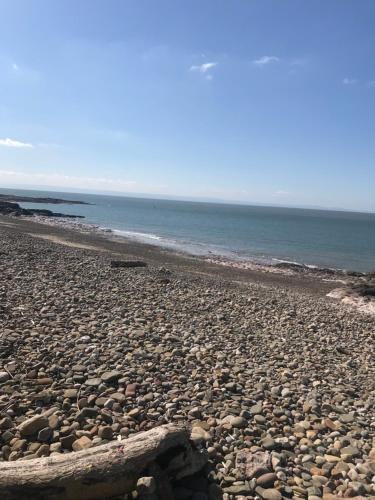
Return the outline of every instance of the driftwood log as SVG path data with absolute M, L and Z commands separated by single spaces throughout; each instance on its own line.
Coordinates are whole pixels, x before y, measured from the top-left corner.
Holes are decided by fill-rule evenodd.
M 139 433 L 125 440 L 112 442 L 82 451 L 43 458 L 0 463 L 0 500 L 79 500 L 106 499 L 134 491 L 138 479 L 151 471 L 159 483 L 159 498 L 166 500 L 170 495 L 166 484 L 171 478 L 177 479 L 191 475 L 202 469 L 206 462 L 206 456 L 198 451 L 190 441 L 188 430 L 172 423 L 145 432 Z

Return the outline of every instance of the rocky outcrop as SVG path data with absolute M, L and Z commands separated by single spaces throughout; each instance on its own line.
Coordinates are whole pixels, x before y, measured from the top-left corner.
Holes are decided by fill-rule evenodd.
M 356 284 L 351 287 L 354 293 L 362 297 L 374 297 L 375 299 L 375 277 L 374 277 L 362 283 Z
M 77 204 L 90 205 L 90 203 L 82 201 L 72 200 L 68 200 L 56 198 L 44 197 L 38 197 L 20 196 L 14 195 L 0 194 L 0 201 L 15 202 L 39 203 L 50 204 Z
M 48 217 L 53 217 L 76 218 L 84 218 L 84 216 L 76 215 L 64 214 L 56 212 L 51 211 L 46 209 L 26 209 L 21 207 L 18 203 L 14 203 L 6 201 L 0 201 L 0 215 L 21 216 L 29 216 L 38 215 Z
M 308 266 L 308 265 L 290 262 L 280 262 L 273 265 L 276 269 L 281 269 L 295 273 L 303 273 L 312 275 L 325 276 L 329 276 L 346 277 L 357 278 L 366 277 L 366 273 L 355 271 L 346 270 L 340 269 L 335 269 L 322 267 Z
M 355 307 L 362 312 L 373 314 L 375 315 L 375 277 L 374 273 L 369 273 L 362 278 L 356 281 L 348 282 L 345 286 L 332 290 L 328 295 L 329 297 L 340 300 L 343 303 Z

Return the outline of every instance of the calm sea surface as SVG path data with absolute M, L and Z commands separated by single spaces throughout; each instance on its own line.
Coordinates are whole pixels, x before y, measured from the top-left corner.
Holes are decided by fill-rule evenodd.
M 375 271 L 375 214 L 318 210 L 249 206 L 211 203 L 189 202 L 112 196 L 1 189 L 2 193 L 12 193 L 21 195 L 58 197 L 90 202 L 94 205 L 49 205 L 20 203 L 25 208 L 46 208 L 69 214 L 85 215 L 86 222 L 114 230 L 116 234 L 159 245 L 186 251 L 193 254 L 205 255 L 210 253 L 236 259 L 249 259 L 265 262 L 289 261 L 324 267 L 340 268 L 361 271 Z

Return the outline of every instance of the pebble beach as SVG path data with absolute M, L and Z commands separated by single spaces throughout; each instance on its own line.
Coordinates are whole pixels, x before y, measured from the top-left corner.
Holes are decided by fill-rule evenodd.
M 60 229 L 1 216 L 0 227 L 0 433 L 0 461 L 25 460 L 86 449 L 170 422 L 190 425 L 194 443 L 206 449 L 211 467 L 206 479 L 179 486 L 175 499 L 258 499 L 279 500 L 283 498 L 375 498 L 375 317 L 358 311 L 326 296 L 336 285 L 312 278 L 235 270 L 140 245 L 105 242 L 105 235 L 86 235 L 65 227 Z M 110 266 L 114 259 L 144 260 L 146 267 L 120 268 Z

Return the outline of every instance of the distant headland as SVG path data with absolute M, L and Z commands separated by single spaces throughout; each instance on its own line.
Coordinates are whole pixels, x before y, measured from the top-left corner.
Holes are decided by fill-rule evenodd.
M 0 215 L 23 216 L 27 216 L 40 215 L 48 217 L 80 218 L 85 218 L 81 215 L 74 215 L 58 213 L 47 209 L 34 209 L 22 207 L 16 202 L 50 204 L 74 204 L 89 205 L 91 204 L 83 201 L 59 199 L 60 198 L 40 197 L 34 197 L 5 194 L 0 194 Z
M 69 200 L 56 198 L 46 197 L 34 197 L 14 195 L 4 194 L 0 194 L 0 201 L 17 202 L 34 203 L 57 204 L 74 204 L 87 205 L 91 205 L 90 203 L 82 201 L 74 200 Z

